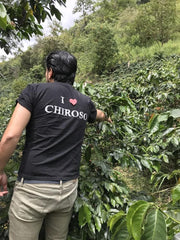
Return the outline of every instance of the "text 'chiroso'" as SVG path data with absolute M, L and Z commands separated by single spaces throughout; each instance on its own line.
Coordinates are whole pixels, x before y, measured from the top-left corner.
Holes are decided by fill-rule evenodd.
M 81 112 L 83 111 L 73 110 L 69 109 L 54 105 L 47 105 L 45 108 L 45 112 L 49 114 L 57 114 L 62 116 L 69 117 L 78 118 L 86 121 L 87 119 L 87 113 Z M 76 105 L 77 101 L 76 99 L 70 99 L 70 101 L 69 102 L 73 104 L 71 105 Z M 61 104 L 64 104 L 64 97 L 61 97 Z

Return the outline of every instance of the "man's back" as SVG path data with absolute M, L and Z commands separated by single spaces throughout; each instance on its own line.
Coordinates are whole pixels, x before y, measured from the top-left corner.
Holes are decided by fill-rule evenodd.
M 59 179 L 70 180 L 78 177 L 79 173 L 79 166 L 82 142 L 87 121 L 91 122 L 95 121 L 96 115 L 96 110 L 93 103 L 91 102 L 90 98 L 82 94 L 76 90 L 68 83 L 53 82 L 51 83 L 31 84 L 23 91 L 18 100 L 19 103 L 31 112 L 31 118 L 29 123 L 27 126 L 26 139 L 26 143 L 23 156 L 23 160 L 19 172 L 19 176 L 30 179 L 41 180 L 61 180 Z

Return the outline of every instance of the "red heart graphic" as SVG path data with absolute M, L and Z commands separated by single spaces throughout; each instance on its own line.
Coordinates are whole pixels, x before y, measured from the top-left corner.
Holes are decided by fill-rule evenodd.
M 75 99 L 69 99 L 69 101 L 72 105 L 76 105 L 77 104 L 77 100 Z

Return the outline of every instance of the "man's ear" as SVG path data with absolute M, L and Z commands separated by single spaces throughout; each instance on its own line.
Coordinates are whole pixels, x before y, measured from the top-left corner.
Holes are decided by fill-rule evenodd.
M 48 79 L 51 79 L 53 74 L 52 68 L 51 67 L 48 71 Z

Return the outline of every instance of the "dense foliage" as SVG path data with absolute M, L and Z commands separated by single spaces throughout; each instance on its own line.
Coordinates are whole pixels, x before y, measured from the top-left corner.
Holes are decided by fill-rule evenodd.
M 71 225 L 69 239 L 111 239 L 115 239 L 120 230 L 126 232 L 126 236 L 131 233 L 134 234 L 135 229 L 128 232 L 129 228 L 125 229 L 125 217 L 129 207 L 136 200 L 142 199 L 148 202 L 140 202 L 138 206 L 140 206 L 144 212 L 140 220 L 142 225 L 145 220 L 146 213 L 150 211 L 154 217 L 158 214 L 160 223 L 164 220 L 163 231 L 170 239 L 175 232 L 180 230 L 177 226 L 178 223 L 162 213 L 174 209 L 174 215 L 178 216 L 178 202 L 179 198 L 173 202 L 177 204 L 173 206 L 171 200 L 166 201 L 164 206 L 153 206 L 152 203 L 156 201 L 154 197 L 154 192 L 158 191 L 168 184 L 167 195 L 169 200 L 170 198 L 169 187 L 174 187 L 178 182 L 180 171 L 176 170 L 179 168 L 179 142 L 180 128 L 179 123 L 180 113 L 179 104 L 180 106 L 179 90 L 180 86 L 179 75 L 180 59 L 177 55 L 168 58 L 156 59 L 149 61 L 137 62 L 129 66 L 124 64 L 117 66 L 113 73 L 108 76 L 103 76 L 98 84 L 91 85 L 87 84 L 76 84 L 76 88 L 82 92 L 90 95 L 98 107 L 107 112 L 112 118 L 114 124 L 98 123 L 88 126 L 83 147 L 83 151 L 79 191 L 79 195 L 75 205 L 74 213 Z M 150 191 L 137 192 L 134 184 L 134 192 L 128 187 L 121 174 L 119 167 L 122 169 L 128 167 L 140 170 L 142 175 L 152 180 L 153 187 Z M 3 87 L 4 96 L 1 97 L 1 134 L 8 120 L 13 107 L 12 101 L 17 95 L 17 86 L 22 87 L 14 80 L 11 90 Z M 7 171 L 10 176 L 10 187 L 16 173 L 20 157 L 23 139 L 17 151 L 10 162 Z M 117 213 L 116 221 L 122 226 L 117 228 L 117 224 L 110 222 L 110 227 L 112 234 L 109 232 L 108 221 L 113 221 Z M 12 90 L 11 101 L 7 99 L 6 93 Z M 131 211 L 138 211 L 134 206 Z M 142 233 L 139 229 L 139 237 Z M 155 231 L 152 226 L 151 231 Z M 7 213 L 7 207 L 4 211 Z
M 180 172 L 179 168 L 180 160 L 180 65 L 178 33 L 179 26 L 178 17 L 173 11 L 179 12 L 179 1 L 169 1 L 126 0 L 96 1 L 79 1 L 75 11 L 84 10 L 82 17 L 71 29 L 67 30 L 52 28 L 52 36 L 39 39 L 37 44 L 12 60 L 0 63 L 0 135 L 1 137 L 8 122 L 14 107 L 16 98 L 24 87 L 29 83 L 44 81 L 44 58 L 51 51 L 58 48 L 70 51 L 77 57 L 79 64 L 75 88 L 91 97 L 97 106 L 111 116 L 114 124 L 104 123 L 88 124 L 82 150 L 82 158 L 79 182 L 79 194 L 76 202 L 70 227 L 69 240 L 118 240 L 172 240 L 175 233 L 180 232 L 180 215 L 179 211 L 180 195 Z M 0 200 L 0 238 L 8 240 L 8 223 L 7 212 L 17 171 L 21 157 L 24 140 L 24 134 L 6 169 L 9 179 L 9 195 Z M 160 32 L 153 32 L 160 20 L 156 17 L 162 15 L 161 30 Z M 174 13 L 164 18 L 162 9 L 170 3 L 164 10 Z M 143 15 L 146 8 L 150 14 Z M 140 38 L 143 31 L 144 38 Z
M 174 32 L 176 32 L 176 0 L 168 1 L 170 0 L 151 0 L 148 4 L 144 4 L 140 7 L 134 22 L 135 23 L 130 26 L 130 32 L 132 36 L 133 34 L 133 44 L 136 45 L 142 46 L 151 44 L 155 41 L 160 42 L 162 45 L 170 40 Z
M 47 17 L 51 18 L 54 14 L 59 21 L 61 18 L 61 14 L 56 5 L 56 3 L 61 4 L 59 5 L 65 4 L 66 0 L 48 1 L 44 1 L 28 0 L 26 1 L 22 0 L 20 1 L 1 1 L 0 6 L 0 48 L 3 48 L 7 54 L 8 53 L 11 52 L 13 47 L 17 46 L 17 41 L 24 39 L 30 40 L 33 34 L 38 35 L 42 35 L 42 29 L 41 22 L 44 22 Z
M 94 86 L 86 86 L 84 91 L 90 95 L 100 108 L 102 108 L 112 116 L 113 124 L 99 124 L 88 128 L 85 143 L 84 161 L 81 169 L 80 194 L 76 203 L 75 212 L 78 212 L 79 224 L 84 229 L 80 231 L 78 236 L 69 239 L 110 239 L 107 224 L 108 219 L 112 232 L 111 239 L 140 239 L 143 234 L 142 227 L 148 219 L 148 211 L 150 220 L 154 222 L 153 217 L 158 216 L 159 224 L 163 226 L 159 237 L 155 230 L 160 226 L 148 226 L 147 231 L 156 233 L 153 239 L 165 239 L 163 233 L 168 239 L 172 239 L 173 234 L 180 230 L 178 227 L 180 222 L 178 211 L 178 205 L 172 205 L 169 187 L 175 186 L 178 182 L 180 172 L 179 170 L 180 150 L 179 146 L 180 132 L 179 117 L 180 119 L 180 100 L 179 89 L 180 85 L 179 76 L 179 67 L 180 59 L 176 55 L 169 58 L 137 63 L 129 67 L 121 65 L 109 76 L 103 79 L 103 85 L 99 84 Z M 134 191 L 130 191 L 124 182 L 122 176 L 118 170 L 119 166 L 123 168 L 129 167 L 139 169 L 143 175 L 152 180 L 152 190 L 144 189 L 143 192 L 136 192 L 137 186 L 134 185 Z M 127 221 L 134 221 L 135 229 L 126 228 L 125 217 L 128 208 L 137 199 L 147 200 L 136 204 L 143 210 L 138 210 L 135 220 L 132 220 L 133 213 L 136 212 L 136 208 L 131 206 L 132 216 L 128 212 Z M 154 193 L 168 185 L 168 189 L 164 191 L 168 200 L 166 200 L 165 205 L 161 206 L 152 205 L 156 202 Z M 173 207 L 178 220 L 172 220 L 171 217 Z M 121 209 L 121 211 L 110 220 L 110 216 Z M 170 210 L 170 215 L 163 215 L 163 210 L 166 214 Z M 141 239 L 149 239 L 147 236 Z M 136 233 L 138 237 L 133 236 Z

